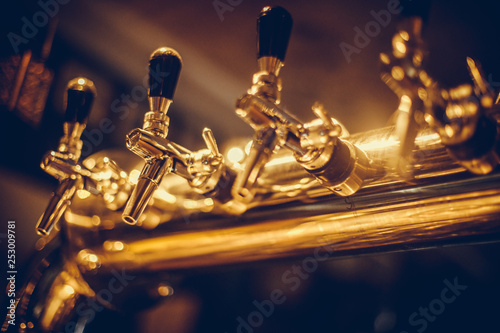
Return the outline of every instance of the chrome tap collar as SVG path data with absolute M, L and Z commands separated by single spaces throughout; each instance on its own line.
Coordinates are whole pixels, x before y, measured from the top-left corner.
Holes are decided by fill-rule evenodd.
M 258 65 L 260 72 L 264 72 L 273 75 L 278 78 L 280 69 L 284 66 L 284 62 L 283 62 L 279 59 L 277 57 L 269 56 L 263 56 L 256 61 L 258 61 Z

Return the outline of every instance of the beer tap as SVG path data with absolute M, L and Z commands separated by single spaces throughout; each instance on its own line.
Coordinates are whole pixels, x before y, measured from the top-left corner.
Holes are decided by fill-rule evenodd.
M 237 175 L 232 192 L 235 198 L 243 202 L 249 202 L 254 196 L 254 186 L 261 171 L 273 153 L 280 148 L 286 148 L 293 152 L 296 160 L 324 186 L 344 197 L 358 190 L 370 173 L 369 161 L 362 151 L 348 142 L 340 139 L 342 127 L 337 121 L 328 116 L 323 107 L 318 103 L 312 107 L 317 119 L 307 123 L 300 121 L 281 106 L 281 80 L 278 76 L 284 61 L 292 26 L 292 19 L 289 13 L 281 7 L 265 7 L 261 12 L 257 22 L 258 43 L 257 48 L 259 70 L 253 77 L 253 84 L 246 94 L 236 102 L 236 114 L 252 127 L 255 131 L 251 148 L 245 162 L 244 170 Z
M 473 173 L 482 174 L 491 172 L 499 162 L 497 142 L 497 121 L 493 120 L 499 106 L 494 105 L 495 96 L 477 63 L 468 57 L 467 62 L 475 87 L 468 84 L 445 90 L 423 69 L 427 52 L 422 39 L 422 27 L 429 13 L 430 1 L 414 2 L 410 3 L 407 1 L 402 5 L 404 18 L 392 40 L 393 53 L 380 55 L 382 66 L 381 79 L 401 98 L 395 119 L 394 137 L 399 143 L 399 149 L 396 156 L 388 159 L 390 168 L 395 169 L 403 178 L 412 179 L 412 152 L 415 146 L 415 139 L 419 131 L 427 126 L 433 128 L 439 135 L 449 154 L 459 163 Z
M 126 175 L 112 160 L 107 157 L 92 159 L 79 163 L 83 143 L 80 138 L 87 122 L 96 93 L 94 82 L 82 77 L 77 77 L 68 83 L 67 90 L 65 120 L 63 127 L 64 133 L 60 140 L 57 151 L 49 151 L 42 160 L 41 168 L 46 172 L 60 181 L 59 186 L 53 194 L 45 211 L 39 220 L 36 227 L 38 234 L 47 236 L 65 212 L 77 190 L 86 190 L 94 194 L 101 194 L 107 207 L 114 210 L 123 206 L 129 190 Z
M 499 105 L 495 103 L 495 93 L 488 83 L 479 63 L 467 57 L 468 70 L 475 85 L 465 84 L 449 89 L 440 88 L 437 83 L 427 87 L 422 97 L 425 107 L 425 120 L 439 135 L 450 156 L 473 174 L 488 174 L 494 170 L 500 162 L 500 147 L 498 143 L 500 138 L 499 121 L 495 118 L 498 113 Z
M 206 127 L 203 131 L 202 136 L 208 149 L 202 149 L 194 152 L 182 146 L 167 139 L 169 124 L 169 118 L 167 112 L 172 102 L 176 86 L 182 65 L 182 59 L 175 49 L 163 47 L 156 50 L 151 55 L 149 65 L 149 101 L 150 111 L 145 114 L 143 128 L 133 130 L 127 135 L 126 142 L 128 149 L 145 160 L 145 164 L 134 189 L 124 209 L 122 216 L 123 221 L 129 224 L 136 224 L 165 175 L 169 173 L 174 173 L 186 179 L 194 190 L 200 194 L 217 197 L 220 193 L 220 184 L 227 181 L 228 173 L 224 165 L 223 157 L 218 148 L 212 131 Z
M 282 66 L 283 67 L 293 22 L 289 13 L 283 7 L 264 7 L 257 21 L 257 58 L 259 70 L 253 77 L 253 85 L 246 95 L 237 101 L 237 115 L 250 125 L 255 131 L 250 152 L 246 160 L 244 170 L 236 178 L 232 191 L 234 197 L 242 201 L 248 201 L 253 197 L 252 190 L 261 170 L 267 162 L 280 142 L 280 133 L 283 137 L 289 131 L 285 128 L 289 123 L 297 124 L 301 123 L 290 115 L 275 107 L 281 103 L 281 80 L 278 75 Z M 268 115 L 260 111 L 263 107 L 269 111 L 276 110 L 276 114 Z M 280 117 L 283 121 L 275 119 Z
M 388 167 L 405 179 L 411 179 L 413 174 L 411 159 L 416 137 L 419 131 L 427 125 L 424 119 L 424 107 L 422 99 L 420 98 L 426 86 L 430 86 L 434 84 L 433 80 L 427 74 L 423 68 L 428 53 L 422 38 L 422 30 L 430 11 L 430 0 L 415 2 L 405 0 L 402 4 L 401 20 L 398 25 L 398 30 L 392 39 L 392 53 L 380 53 L 381 69 L 381 78 L 399 98 L 399 105 L 394 117 L 395 127 L 393 137 L 399 144 L 396 155 L 388 159 Z

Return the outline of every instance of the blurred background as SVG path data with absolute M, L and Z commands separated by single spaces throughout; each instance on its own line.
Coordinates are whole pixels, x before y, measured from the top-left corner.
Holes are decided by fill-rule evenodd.
M 15 220 L 19 231 L 17 238 L 18 261 L 25 262 L 32 255 L 36 237 L 34 226 L 57 182 L 39 169 L 41 157 L 48 149 L 55 149 L 62 132 L 65 86 L 72 77 L 85 76 L 96 82 L 98 96 L 85 133 L 83 156 L 109 149 L 125 150 L 124 138 L 127 132 L 142 125 L 143 114 L 147 111 L 146 83 L 149 54 L 159 46 L 174 47 L 183 56 L 183 68 L 169 115 L 171 119 L 169 138 L 191 149 L 202 148 L 201 130 L 206 126 L 211 128 L 221 147 L 232 138 L 251 137 L 251 129 L 234 114 L 234 101 L 250 87 L 252 74 L 256 71 L 256 18 L 264 5 L 282 5 L 294 17 L 294 26 L 282 75 L 283 85 L 282 103 L 302 120 L 312 120 L 311 105 L 317 100 L 352 133 L 384 127 L 399 101 L 379 78 L 378 54 L 389 50 L 399 17 L 391 14 L 390 23 L 348 60 L 339 46 L 343 42 L 353 45 L 357 26 L 362 30 L 374 19 L 372 12 L 386 10 L 390 1 L 262 1 L 258 0 L 144 1 L 19 0 L 2 4 L 1 16 L 0 81 L 0 217 L 2 250 L 5 246 L 5 225 L 8 220 Z M 251 330 L 239 327 L 238 317 L 245 319 L 256 309 L 253 302 L 268 299 L 271 291 L 277 288 L 284 289 L 287 300 L 257 327 L 249 327 L 254 332 L 403 332 L 445 332 L 498 331 L 500 307 L 500 245 L 487 244 L 335 260 L 322 264 L 293 290 L 282 284 L 281 275 L 299 262 L 283 262 L 211 272 L 185 278 L 173 296 L 155 308 L 130 315 L 107 313 L 96 318 L 86 332 L 106 332 L 111 328 L 125 332 L 244 332 Z M 500 89 L 500 5 L 495 1 L 443 1 L 434 1 L 423 35 L 430 51 L 427 66 L 429 73 L 446 88 L 470 81 L 466 67 L 466 55 L 480 61 L 493 88 Z M 452 282 L 456 277 L 467 289 L 424 327 L 409 323 L 409 316 L 440 296 L 446 279 Z M 27 63 L 26 78 L 17 95 L 12 98 L 12 90 L 23 62 Z M 102 119 L 110 119 L 112 125 L 103 130 Z

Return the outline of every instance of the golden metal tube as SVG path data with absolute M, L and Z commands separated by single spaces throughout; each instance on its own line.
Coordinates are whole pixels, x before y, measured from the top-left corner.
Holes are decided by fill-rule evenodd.
M 145 209 L 154 192 L 158 187 L 164 175 L 171 169 L 172 163 L 172 159 L 167 157 L 163 159 L 154 159 L 147 161 L 140 176 L 136 186 L 133 191 L 124 209 L 122 216 L 124 222 L 131 224 L 137 223 L 140 216 Z
M 56 223 L 59 221 L 69 205 L 76 190 L 79 179 L 75 178 L 67 178 L 62 180 L 55 192 L 52 193 L 52 196 L 44 213 L 40 218 L 37 224 L 36 229 L 38 234 L 44 236 L 48 235 Z
M 272 155 L 277 143 L 277 139 L 276 130 L 273 128 L 267 128 L 260 131 L 256 132 L 249 154 L 246 160 L 244 171 L 237 175 L 232 191 L 233 197 L 243 202 L 249 202 L 253 199 L 254 192 L 253 188 L 257 180 L 262 169 Z
M 121 267 L 138 274 L 143 273 L 225 265 L 281 258 L 329 253 L 333 257 L 353 254 L 427 247 L 434 245 L 485 241 L 500 235 L 500 172 L 484 176 L 472 176 L 451 160 L 436 134 L 426 130 L 417 137 L 414 154 L 415 178 L 413 183 L 406 182 L 395 172 L 383 170 L 382 165 L 398 146 L 391 135 L 393 128 L 387 128 L 346 138 L 365 152 L 378 174 L 357 193 L 348 197 L 339 197 L 326 190 L 289 155 L 276 155 L 268 162 L 259 179 L 253 201 L 245 208 L 250 210 L 240 216 L 224 216 L 213 214 L 221 209 L 210 199 L 193 197 L 191 189 L 179 183 L 170 183 L 168 176 L 153 197 L 154 202 L 145 213 L 144 228 L 148 229 L 147 233 L 136 227 L 132 228 L 119 223 L 119 213 L 105 212 L 98 208 L 97 199 L 92 197 L 77 201 L 72 206 L 72 212 L 67 215 L 68 236 L 73 244 L 86 244 L 78 250 L 90 251 L 99 258 L 100 267 L 96 270 L 105 273 Z M 111 227 L 108 222 L 105 228 L 115 230 L 103 239 L 95 224 L 83 222 L 99 210 L 101 221 L 115 221 Z M 103 240 L 120 242 L 119 250 L 103 246 Z M 184 223 L 189 219 L 189 229 Z M 257 207 L 273 205 L 264 209 Z
M 122 244 L 120 251 L 104 249 L 100 243 L 90 249 L 100 259 L 101 271 L 107 272 L 121 267 L 131 272 L 141 273 L 215 266 L 290 257 L 311 255 L 328 252 L 334 257 L 363 253 L 420 248 L 438 245 L 485 240 L 500 232 L 500 201 L 499 174 L 479 178 L 468 178 L 457 180 L 451 177 L 438 185 L 406 186 L 395 190 L 387 183 L 382 192 L 365 194 L 347 199 L 337 197 L 299 206 L 293 204 L 283 205 L 261 212 L 249 212 L 244 218 L 252 224 L 240 225 L 242 221 L 236 217 L 223 219 L 206 216 L 200 218 L 198 225 L 216 223 L 225 227 L 173 232 L 171 228 L 158 229 L 155 237 L 146 237 L 142 233 L 119 239 Z M 169 222 L 178 228 L 182 226 L 183 220 Z

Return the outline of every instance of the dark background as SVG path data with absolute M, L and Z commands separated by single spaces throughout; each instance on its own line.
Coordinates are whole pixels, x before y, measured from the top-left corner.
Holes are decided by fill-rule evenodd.
M 348 64 L 338 45 L 342 42 L 353 44 L 355 26 L 362 28 L 373 19 L 370 12 L 387 9 L 387 1 L 243 1 L 219 17 L 212 1 L 89 1 L 73 0 L 59 7 L 56 17 L 59 21 L 51 53 L 45 64 L 55 74 L 42 120 L 37 126 L 29 125 L 4 106 L 0 106 L 0 217 L 2 225 L 8 220 L 15 220 L 20 231 L 17 239 L 19 260 L 24 261 L 31 255 L 36 238 L 34 226 L 57 182 L 40 170 L 39 163 L 44 152 L 55 148 L 62 132 L 63 110 L 62 98 L 67 81 L 76 76 L 86 76 L 96 83 L 98 97 L 88 125 L 88 130 L 97 129 L 102 118 L 110 118 L 115 128 L 87 151 L 95 152 L 107 149 L 124 149 L 124 136 L 130 129 L 140 126 L 147 107 L 146 99 L 136 99 L 123 119 L 112 109 L 113 101 L 125 106 L 124 94 L 129 95 L 143 85 L 149 54 L 158 46 L 169 46 L 178 50 L 184 61 L 174 103 L 169 112 L 171 119 L 169 138 L 189 148 L 202 148 L 201 131 L 204 126 L 212 128 L 220 145 L 234 137 L 250 137 L 252 130 L 234 115 L 234 101 L 250 87 L 252 73 L 257 69 L 255 54 L 255 20 L 263 5 L 282 5 L 292 13 L 294 24 L 285 66 L 282 72 L 284 105 L 302 120 L 313 119 L 310 106 L 317 100 L 322 102 L 331 115 L 343 122 L 351 133 L 382 127 L 398 105 L 397 97 L 379 80 L 378 53 L 390 51 L 390 41 L 398 20 L 397 15 Z M 426 332 L 492 332 L 500 330 L 499 246 L 494 244 L 449 248 L 336 260 L 323 264 L 301 284 L 299 289 L 286 293 L 287 299 L 255 332 L 415 332 L 417 327 L 409 325 L 408 316 L 440 295 L 445 279 L 467 285 L 468 289 L 427 327 Z M 100 332 L 112 327 L 128 332 L 235 332 L 238 325 L 237 316 L 246 318 L 255 308 L 252 302 L 269 298 L 270 291 L 276 288 L 287 289 L 279 277 L 295 263 L 283 262 L 190 277 L 184 279 L 183 286 L 162 307 L 133 316 L 110 314 L 94 321 L 88 331 Z M 429 73 L 447 88 L 468 82 L 465 57 L 469 56 L 481 62 L 495 89 L 500 88 L 500 39 L 499 6 L 496 1 L 434 1 L 423 35 L 430 51 L 427 66 Z M 23 16 L 30 20 L 41 8 L 37 2 L 21 1 L 11 2 L 3 1 L 1 9 L 1 39 L 0 58 L 5 62 L 15 53 L 7 37 L 8 32 L 21 33 Z M 37 35 L 20 49 L 32 49 L 38 56 L 48 27 L 42 27 Z

